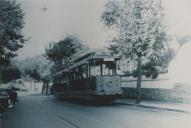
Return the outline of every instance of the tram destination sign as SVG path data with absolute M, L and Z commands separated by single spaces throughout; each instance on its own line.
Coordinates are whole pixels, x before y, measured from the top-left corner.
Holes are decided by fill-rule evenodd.
M 116 59 L 112 58 L 104 58 L 104 61 L 114 61 Z

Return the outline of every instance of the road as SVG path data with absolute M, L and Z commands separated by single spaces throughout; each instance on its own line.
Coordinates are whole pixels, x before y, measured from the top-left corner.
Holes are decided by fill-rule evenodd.
M 93 105 L 68 101 L 61 101 L 51 96 L 31 95 L 27 95 L 20 97 L 20 100 L 15 107 L 8 110 L 3 116 L 3 128 L 190 128 L 191 126 L 191 121 L 190 123 L 191 115 L 189 114 L 183 113 L 164 110 L 160 110 L 144 108 L 133 106 L 121 105 L 117 104 L 103 105 Z

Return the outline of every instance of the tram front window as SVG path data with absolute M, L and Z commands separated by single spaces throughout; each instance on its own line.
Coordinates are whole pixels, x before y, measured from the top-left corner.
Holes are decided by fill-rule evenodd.
M 115 64 L 113 63 L 105 63 L 103 64 L 102 65 L 103 75 L 115 75 L 116 74 L 115 70 L 116 70 Z
M 115 62 L 109 62 L 101 61 L 103 62 L 91 63 L 90 64 L 90 76 L 105 75 L 116 75 L 116 66 Z

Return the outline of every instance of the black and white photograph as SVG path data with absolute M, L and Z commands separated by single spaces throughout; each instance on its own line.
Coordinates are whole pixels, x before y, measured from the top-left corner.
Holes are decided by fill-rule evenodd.
M 191 0 L 0 0 L 0 128 L 191 128 L 191 14 Z

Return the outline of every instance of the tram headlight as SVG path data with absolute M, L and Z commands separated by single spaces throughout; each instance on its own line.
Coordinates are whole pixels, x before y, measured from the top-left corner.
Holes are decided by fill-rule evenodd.
M 108 87 L 112 87 L 112 81 L 109 81 L 107 84 Z

